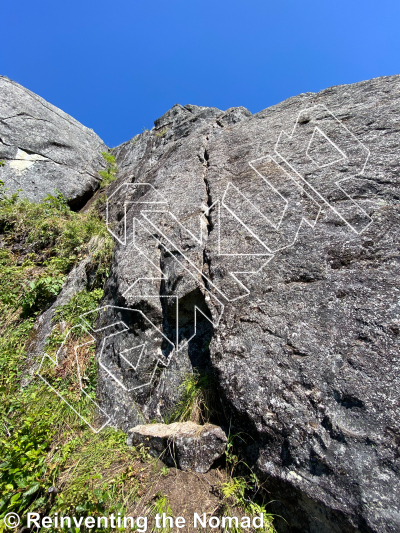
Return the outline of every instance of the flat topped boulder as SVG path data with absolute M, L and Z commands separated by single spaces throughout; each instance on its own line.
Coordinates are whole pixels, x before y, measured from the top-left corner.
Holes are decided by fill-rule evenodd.
M 152 456 L 158 457 L 171 466 L 175 466 L 184 471 L 191 470 L 201 473 L 207 472 L 215 461 L 225 452 L 227 437 L 221 427 L 211 424 L 200 425 L 193 422 L 178 422 L 170 424 L 157 424 L 139 425 L 129 430 L 127 444 L 137 446 L 142 444 L 146 446 Z

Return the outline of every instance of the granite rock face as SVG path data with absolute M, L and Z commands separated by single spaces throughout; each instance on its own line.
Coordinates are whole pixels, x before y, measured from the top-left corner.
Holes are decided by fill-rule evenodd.
M 279 532 L 389 532 L 400 531 L 400 416 L 399 293 L 400 75 L 299 95 L 254 115 L 240 107 L 223 112 L 216 109 L 176 105 L 155 123 L 155 128 L 114 149 L 119 169 L 119 179 L 108 188 L 108 224 L 118 243 L 99 321 L 99 392 L 103 406 L 116 425 L 128 429 L 134 425 L 168 416 L 180 397 L 180 385 L 187 372 L 202 370 L 214 373 L 225 420 L 251 437 L 242 451 L 261 476 L 276 503 L 270 508 L 288 522 L 276 520 Z
M 185 471 L 191 470 L 200 473 L 207 473 L 212 465 L 225 452 L 227 438 L 223 430 L 218 426 L 211 424 L 199 425 L 193 422 L 180 422 L 169 424 L 159 424 L 139 425 L 128 431 L 127 445 L 144 445 L 152 456 L 159 457 L 168 464 Z
M 108 149 L 96 134 L 62 111 L 30 91 L 5 77 L 0 76 L 0 159 L 5 163 L 0 169 L 0 177 L 11 194 L 21 188 L 20 196 L 38 202 L 49 194 L 54 195 L 56 189 L 64 194 L 72 208 L 76 209 L 84 205 L 98 187 L 100 179 L 97 171 L 105 167 L 101 153 Z

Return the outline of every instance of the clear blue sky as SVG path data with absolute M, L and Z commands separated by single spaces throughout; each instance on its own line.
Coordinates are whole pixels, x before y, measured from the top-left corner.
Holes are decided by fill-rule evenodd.
M 301 92 L 317 91 L 333 85 L 355 82 L 373 77 L 400 73 L 400 0 L 275 0 L 228 0 L 151 0 L 67 0 L 3 0 L 1 10 L 0 49 L 0 72 L 27 87 L 96 131 L 109 146 L 115 146 L 141 132 L 144 127 L 150 129 L 154 121 L 175 103 L 214 106 L 222 109 L 242 105 L 254 113 Z

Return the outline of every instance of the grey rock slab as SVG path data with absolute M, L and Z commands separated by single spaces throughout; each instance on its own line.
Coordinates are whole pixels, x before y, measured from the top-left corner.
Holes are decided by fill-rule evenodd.
M 94 132 L 42 98 L 6 77 L 0 76 L 0 159 L 5 161 L 4 166 L 0 167 L 0 178 L 12 194 L 21 188 L 20 196 L 38 202 L 49 194 L 54 195 L 56 189 L 64 194 L 69 200 L 71 207 L 77 209 L 85 203 L 99 186 L 100 177 L 98 171 L 106 166 L 100 152 L 108 150 L 106 146 Z
M 223 455 L 226 447 L 227 437 L 224 431 L 218 426 L 212 424 L 200 425 L 193 422 L 179 422 L 170 424 L 157 424 L 139 425 L 128 431 L 127 445 L 144 445 L 152 456 L 159 457 L 168 464 L 185 471 L 191 470 L 200 473 L 206 473 L 215 461 Z
M 243 432 L 249 441 L 241 446 L 246 462 L 255 468 L 275 501 L 270 508 L 288 522 L 275 518 L 280 531 L 325 532 L 392 532 L 400 530 L 400 419 L 399 298 L 400 76 L 391 76 L 299 95 L 251 116 L 241 108 L 225 111 L 178 105 L 156 122 L 156 128 L 114 150 L 121 173 L 109 190 L 109 226 L 119 240 L 103 301 L 114 309 L 112 320 L 121 320 L 123 308 L 139 310 L 152 321 L 132 320 L 122 347 L 146 345 L 140 365 L 125 371 L 118 355 L 117 336 L 111 338 L 99 377 L 99 393 L 116 424 L 126 429 L 144 421 L 167 419 L 182 395 L 180 385 L 190 370 L 204 369 L 214 374 L 223 413 L 235 432 Z M 142 383 L 150 368 L 156 368 L 147 386 Z M 164 335 L 152 349 L 152 341 L 157 330 Z

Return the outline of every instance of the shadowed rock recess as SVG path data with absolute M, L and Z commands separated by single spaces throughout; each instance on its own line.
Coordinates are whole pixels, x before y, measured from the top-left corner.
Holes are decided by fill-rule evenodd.
M 118 166 L 118 179 L 107 188 L 109 226 L 117 241 L 113 262 L 98 320 L 99 397 L 103 410 L 124 430 L 152 421 L 167 422 L 180 399 L 183 379 L 194 370 L 211 373 L 215 378 L 220 414 L 235 434 L 243 431 L 242 456 L 264 481 L 273 502 L 268 509 L 284 518 L 274 520 L 279 533 L 400 532 L 400 395 L 399 316 L 400 76 L 391 76 L 296 96 L 256 114 L 240 107 L 222 111 L 215 108 L 176 105 L 155 122 L 155 127 L 112 150 Z M 38 151 L 1 136 L 3 144 Z M 84 173 L 87 161 L 75 164 Z

